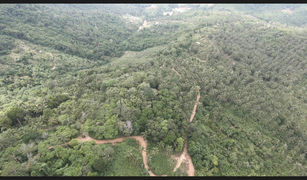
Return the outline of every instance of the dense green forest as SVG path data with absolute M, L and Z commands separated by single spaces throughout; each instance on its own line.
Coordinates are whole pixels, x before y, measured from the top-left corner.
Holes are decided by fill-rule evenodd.
M 212 5 L 196 4 L 28 4 L 1 4 L 0 11 L 0 176 L 149 176 L 151 172 L 157 175 L 186 176 L 192 171 L 185 160 L 176 171 L 177 158 L 185 151 L 185 142 L 187 142 L 187 152 L 192 161 L 193 175 L 198 176 L 306 176 L 307 140 L 307 49 L 306 24 L 307 6 L 303 4 L 218 4 Z M 119 143 L 95 143 L 99 141 L 86 141 L 87 136 L 96 140 L 106 140 L 133 136 L 142 137 L 147 143 L 146 150 L 137 139 L 128 138 Z M 190 119 L 198 95 L 200 95 L 194 119 Z M 143 156 L 145 150 L 149 169 L 145 167 Z

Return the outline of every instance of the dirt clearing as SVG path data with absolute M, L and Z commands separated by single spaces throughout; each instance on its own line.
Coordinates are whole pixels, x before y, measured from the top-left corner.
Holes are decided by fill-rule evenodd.
M 287 8 L 285 9 L 283 9 L 282 12 L 284 12 L 288 14 L 292 15 L 293 11 L 291 9 Z

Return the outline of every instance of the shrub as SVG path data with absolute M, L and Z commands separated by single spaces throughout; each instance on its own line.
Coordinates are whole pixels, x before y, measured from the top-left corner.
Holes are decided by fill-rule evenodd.
M 76 139 L 74 139 L 69 142 L 69 146 L 73 147 L 79 144 L 78 140 Z
M 138 145 L 137 141 L 135 139 L 129 138 L 127 139 L 125 139 L 124 142 L 128 145 L 133 147 L 137 147 Z
M 16 124 L 18 124 L 20 122 L 21 124 L 24 119 L 25 115 L 25 114 L 24 110 L 17 106 L 12 106 L 14 107 L 10 108 L 10 110 L 6 112 L 6 116 L 10 119 Z
M 166 175 L 170 176 L 174 175 L 173 169 L 175 165 L 171 163 L 169 158 L 165 158 L 165 155 L 160 153 L 155 156 L 153 156 L 151 161 L 149 162 L 149 166 L 152 172 L 156 174 L 157 175 Z
M 29 132 L 30 133 L 24 135 L 23 140 L 24 143 L 27 143 L 31 140 L 40 139 L 40 135 L 41 137 L 40 133 L 39 133 L 36 131 L 33 131 Z

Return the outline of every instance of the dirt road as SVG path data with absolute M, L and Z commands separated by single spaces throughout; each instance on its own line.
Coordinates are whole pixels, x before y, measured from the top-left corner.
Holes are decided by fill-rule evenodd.
M 190 122 L 192 122 L 195 115 L 198 103 L 200 98 L 200 94 L 198 90 L 198 92 L 197 99 L 195 104 L 190 118 Z
M 200 61 L 203 62 L 207 62 L 208 58 L 208 53 L 207 55 L 207 60 L 202 60 L 196 57 L 195 58 Z
M 143 161 L 144 165 L 147 170 L 150 169 L 147 163 L 147 156 L 146 151 L 147 145 L 147 141 L 142 138 L 144 137 L 138 136 L 133 136 L 123 137 L 115 139 L 101 140 L 96 140 L 88 136 L 84 133 L 83 134 L 86 137 L 82 139 L 82 133 L 79 137 L 75 138 L 82 142 L 87 141 L 95 140 L 96 144 L 101 144 L 110 143 L 115 144 L 113 143 L 123 142 L 125 139 L 130 138 L 136 139 L 140 146 L 144 148 L 144 150 L 142 152 Z M 148 171 L 148 172 L 150 175 L 151 176 L 157 176 L 152 171 Z M 164 176 L 166 175 L 161 175 Z
M 172 70 L 178 74 L 180 76 L 181 76 L 174 68 L 173 66 Z
M 139 28 L 137 32 L 138 32 L 147 26 L 147 21 L 145 20 L 144 22 Z
M 125 139 L 130 138 L 136 139 L 140 146 L 144 147 L 144 149 L 142 152 L 143 161 L 144 165 L 147 170 L 150 169 L 147 163 L 147 156 L 146 151 L 147 145 L 147 141 L 142 138 L 144 137 L 138 136 L 133 136 L 123 137 L 115 139 L 101 140 L 97 140 L 90 137 L 84 132 L 81 134 L 76 139 L 82 142 L 95 140 L 96 144 L 101 144 L 110 143 L 114 144 L 119 142 L 123 142 Z M 195 171 L 191 158 L 187 152 L 187 149 L 188 137 L 185 141 L 184 149 L 179 159 L 175 158 L 177 159 L 177 163 L 173 171 L 175 172 L 180 166 L 183 161 L 186 165 L 188 165 L 187 172 L 188 176 L 194 176 Z M 200 98 L 200 92 L 198 91 L 197 99 L 195 104 L 190 118 L 190 122 L 192 122 L 194 117 L 196 113 L 197 106 Z M 157 176 L 152 171 L 148 171 L 148 172 L 151 176 Z M 30 162 L 31 161 L 28 161 L 27 168 L 29 168 Z M 65 143 L 59 146 L 66 145 L 70 142 Z M 51 149 L 55 146 L 50 146 L 49 149 Z M 174 68 L 172 69 L 179 74 L 181 76 Z M 82 135 L 86 136 L 83 139 Z M 38 154 L 34 157 L 36 157 L 40 154 Z M 165 176 L 167 175 L 163 175 L 161 176 Z
M 180 166 L 182 162 L 185 162 L 188 166 L 187 172 L 188 176 L 194 176 L 195 171 L 191 158 L 187 152 L 187 146 L 188 148 L 187 142 L 188 144 L 188 137 L 185 141 L 184 149 L 179 159 L 177 159 L 177 163 L 173 171 L 175 172 Z M 195 104 L 190 118 L 190 122 L 192 122 L 195 115 L 198 103 L 200 98 L 200 94 L 198 90 L 198 92 L 197 99 Z
M 126 54 L 128 54 L 129 51 L 125 51 L 125 53 L 119 58 L 123 58 Z
M 123 137 L 115 139 L 101 140 L 97 140 L 90 137 L 84 132 L 81 134 L 76 139 L 82 142 L 90 141 L 94 140 L 96 143 L 97 144 L 103 144 L 110 143 L 114 144 L 119 142 L 123 142 L 125 139 L 130 138 L 136 139 L 140 146 L 144 147 L 144 149 L 142 152 L 143 161 L 144 165 L 147 170 L 150 169 L 147 163 L 147 156 L 146 151 L 147 145 L 147 141 L 145 140 L 140 136 L 133 136 Z M 148 171 L 148 172 L 150 175 L 151 176 L 157 176 L 152 171 Z M 59 145 L 61 146 L 69 144 L 69 142 L 68 142 Z M 51 149 L 55 147 L 56 146 L 50 146 L 49 149 Z M 28 162 L 27 167 L 28 168 L 29 168 L 30 162 Z M 83 134 L 85 137 L 84 139 L 82 136 Z M 35 155 L 38 156 L 39 154 Z M 166 175 L 161 175 L 164 176 Z
M 26 167 L 28 169 L 30 165 L 30 162 L 29 159 Z M 38 152 L 38 154 L 33 157 L 36 158 L 39 154 Z
M 54 66 L 53 64 L 53 68 L 52 66 L 51 70 L 54 70 L 56 66 L 55 59 L 53 61 Z

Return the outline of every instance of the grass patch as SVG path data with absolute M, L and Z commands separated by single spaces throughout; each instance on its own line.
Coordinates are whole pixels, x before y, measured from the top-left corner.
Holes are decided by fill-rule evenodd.
M 148 166 L 149 164 L 150 169 L 154 174 L 159 175 L 175 176 L 175 175 L 179 173 L 173 172 L 173 170 L 176 164 L 176 161 L 171 161 L 172 158 L 169 156 L 166 157 L 165 154 L 162 154 L 160 153 L 155 156 L 149 155 L 148 156 L 149 159 L 151 156 L 151 160 L 148 161 Z
M 147 149 L 146 149 L 148 153 L 154 148 L 152 147 L 158 147 L 157 142 L 151 141 L 152 140 L 147 140 Z
M 158 46 L 150 48 L 149 48 L 139 52 L 137 51 L 130 51 L 125 55 L 121 58 L 119 58 L 111 60 L 110 65 L 115 66 L 125 67 L 129 65 L 134 64 L 140 63 L 147 62 L 151 60 L 154 60 L 154 56 L 153 58 L 152 55 L 160 50 L 164 49 L 167 46 Z
M 107 170 L 108 171 L 104 172 L 104 176 L 149 176 L 148 172 L 147 171 L 144 167 L 143 162 L 141 151 L 137 148 L 139 148 L 139 144 L 137 143 L 135 139 L 127 139 L 122 143 L 117 143 L 117 144 L 113 146 L 116 150 L 117 149 L 111 164 Z M 137 162 L 134 161 L 134 158 L 129 159 L 125 158 L 127 149 L 132 149 L 133 153 L 135 153 L 135 156 L 139 156 Z

